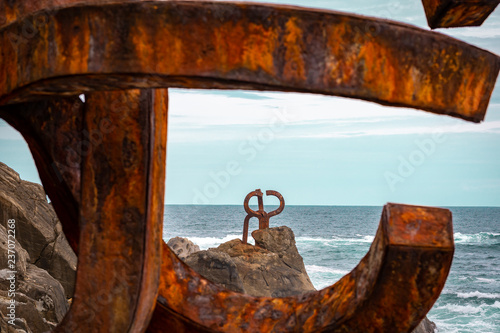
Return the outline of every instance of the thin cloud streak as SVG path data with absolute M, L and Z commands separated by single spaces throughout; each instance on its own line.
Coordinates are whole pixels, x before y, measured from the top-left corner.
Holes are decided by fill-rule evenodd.
M 417 126 L 395 127 L 376 129 L 371 129 L 352 131 L 344 131 L 329 133 L 323 133 L 307 135 L 302 135 L 303 138 L 342 138 L 368 136 L 393 136 L 402 135 L 425 134 L 432 134 L 436 133 L 451 134 L 477 133 L 490 134 L 500 134 L 500 121 L 492 121 L 494 122 L 485 123 L 480 125 L 474 124 L 459 124 L 443 126 L 434 126 L 430 127 L 426 126 Z

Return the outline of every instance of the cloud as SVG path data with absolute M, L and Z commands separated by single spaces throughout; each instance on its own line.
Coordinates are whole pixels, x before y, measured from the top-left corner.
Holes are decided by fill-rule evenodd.
M 468 37 L 483 38 L 499 38 L 500 36 L 500 28 L 498 27 L 492 27 L 490 28 L 477 29 L 471 28 L 464 28 L 460 31 L 457 31 L 453 33 L 453 35 L 458 36 Z
M 277 121 L 284 129 L 275 135 L 280 138 L 342 138 L 368 136 L 395 136 L 413 134 L 422 134 L 439 132 L 446 133 L 500 133 L 500 120 L 492 119 L 479 125 L 449 117 L 410 109 L 380 106 L 374 103 L 344 98 L 310 94 L 273 92 L 240 92 L 231 98 L 230 93 L 213 95 L 202 93 L 196 90 L 188 91 L 172 90 L 170 100 L 172 104 L 170 108 L 171 116 L 169 123 L 169 142 L 239 141 L 245 139 L 264 128 L 270 126 Z M 496 109 L 496 105 L 490 106 Z
M 427 126 L 413 126 L 406 124 L 404 127 L 394 126 L 378 128 L 373 128 L 342 130 L 326 133 L 315 133 L 302 135 L 301 137 L 308 138 L 342 138 L 368 136 L 392 136 L 416 134 L 432 134 L 436 133 L 451 134 L 476 133 L 481 133 L 500 134 L 500 121 L 492 121 L 477 125 L 479 124 L 459 123 L 455 124 Z

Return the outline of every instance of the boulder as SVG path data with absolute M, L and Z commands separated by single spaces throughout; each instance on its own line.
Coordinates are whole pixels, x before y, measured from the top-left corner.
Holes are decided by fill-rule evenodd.
M 62 285 L 44 270 L 39 268 L 35 265 L 29 264 L 24 277 L 16 276 L 16 291 L 15 295 L 16 305 L 16 327 L 27 332 L 45 332 L 54 328 L 62 319 L 69 308 Z M 10 303 L 8 295 L 10 270 L 0 270 L 0 311 L 5 318 L 8 311 L 7 307 Z
M 300 294 L 315 290 L 307 274 L 302 258 L 298 252 L 292 230 L 287 227 L 280 227 L 262 230 L 258 233 L 252 233 L 256 240 L 256 245 L 244 244 L 239 238 L 225 243 L 216 248 L 198 252 L 188 256 L 186 263 L 203 276 L 216 283 L 235 286 L 234 290 L 255 296 L 283 297 Z M 235 266 L 239 280 L 227 271 L 226 267 L 231 267 Z M 218 258 L 217 264 L 211 265 L 213 258 Z M 240 291 L 239 279 L 241 281 L 243 291 Z M 229 276 L 233 280 L 227 280 Z M 277 244 L 274 242 L 282 242 Z
M 16 239 L 29 255 L 29 262 L 47 271 L 59 280 L 65 289 L 65 293 L 68 298 L 73 296 L 76 273 L 77 258 L 67 242 L 62 231 L 62 227 L 51 205 L 47 202 L 45 193 L 41 185 L 22 180 L 16 172 L 0 162 L 0 221 L 15 220 Z
M 289 227 L 281 226 L 282 227 L 271 228 L 260 230 L 256 230 L 252 232 L 252 236 L 255 240 L 256 246 L 260 247 L 278 255 L 278 256 L 285 265 L 295 270 L 307 278 L 305 285 L 312 284 L 309 279 L 307 274 L 303 260 L 296 247 L 295 239 L 293 231 Z
M 7 318 L 0 310 L 0 332 L 5 333 L 32 333 L 32 332 L 24 318 L 16 318 L 13 325 L 8 321 L 11 319 Z M 0 297 L 0 303 L 1 301 L 1 295 Z
M 24 277 L 25 276 L 27 264 L 29 263 L 30 259 L 28 252 L 24 250 L 16 238 L 14 243 L 14 247 L 11 246 L 11 251 L 14 251 L 15 259 L 15 269 L 20 277 Z M 7 268 L 11 262 L 9 263 L 9 254 L 12 254 L 12 252 L 9 253 L 8 230 L 2 225 L 0 225 L 0 268 Z M 12 236 L 10 239 L 12 240 Z
M 167 243 L 167 244 L 172 250 L 181 260 L 185 260 L 190 254 L 200 251 L 200 250 L 199 246 L 194 244 L 193 242 L 186 238 L 179 237 L 175 237 L 170 239 Z
M 425 317 L 419 325 L 414 329 L 412 333 L 433 333 L 435 332 L 437 328 L 435 323 L 431 321 L 426 317 Z
M 256 245 L 244 244 L 240 239 L 235 239 L 222 244 L 218 247 L 190 254 L 185 260 L 187 264 L 204 277 L 231 290 L 255 296 L 283 297 L 300 294 L 315 290 L 308 276 L 303 260 L 296 247 L 294 233 L 290 228 L 284 226 L 255 231 L 251 233 Z M 412 333 L 434 333 L 437 326 L 426 317 Z
M 16 293 L 15 312 L 16 318 L 14 327 L 28 331 L 25 329 L 27 328 L 34 333 L 40 333 L 49 331 L 55 326 L 48 324 L 37 310 L 35 301 L 25 295 L 20 293 Z M 7 305 L 8 307 L 10 300 L 6 291 L 0 290 L 0 311 L 3 315 L 8 313 Z M 9 321 L 9 318 L 5 319 Z
M 215 249 L 208 249 L 210 250 L 196 252 L 190 255 L 186 258 L 185 262 L 197 272 L 209 280 L 222 286 L 227 289 L 242 293 L 245 292 L 241 279 L 235 264 L 229 255 Z
M 77 265 L 76 257 L 73 251 L 65 237 L 64 233 L 59 233 L 54 242 L 47 244 L 39 259 L 35 264 L 40 267 L 48 271 L 54 278 L 60 282 L 64 289 L 66 297 L 69 298 L 73 297 Z

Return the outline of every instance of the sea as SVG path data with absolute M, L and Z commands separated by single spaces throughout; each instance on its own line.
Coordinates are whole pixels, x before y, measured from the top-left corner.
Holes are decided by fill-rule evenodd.
M 440 296 L 428 314 L 429 319 L 436 323 L 439 332 L 500 333 L 500 207 L 445 207 L 452 211 L 453 217 L 455 252 L 452 267 L 445 286 Z M 302 256 L 309 275 L 316 289 L 321 289 L 334 283 L 353 269 L 367 252 L 376 232 L 382 211 L 382 207 L 365 206 L 286 206 L 284 211 L 279 215 L 270 219 L 270 227 L 286 225 L 294 231 L 298 251 Z M 242 237 L 243 221 L 246 215 L 243 206 L 220 205 L 165 205 L 163 238 L 167 241 L 174 236 L 186 237 L 204 249 L 215 247 L 229 240 Z M 250 221 L 250 232 L 258 228 L 257 218 Z M 249 242 L 254 240 L 249 235 Z M 275 209 L 269 206 L 269 211 Z

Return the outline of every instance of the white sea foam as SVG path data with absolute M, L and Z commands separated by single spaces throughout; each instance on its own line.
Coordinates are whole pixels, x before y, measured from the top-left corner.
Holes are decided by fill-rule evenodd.
M 359 238 L 346 238 L 335 236 L 330 237 L 332 238 L 314 237 L 296 237 L 296 241 L 299 242 L 320 242 L 332 244 L 333 243 L 369 243 L 373 242 L 374 238 L 374 236 L 368 235 L 362 236 L 364 235 L 359 235 Z
M 436 308 L 435 311 L 445 310 L 449 312 L 459 313 L 464 314 L 470 315 L 471 314 L 480 314 L 484 312 L 485 310 L 485 305 L 487 304 L 482 304 L 478 306 L 471 305 L 469 304 L 465 305 L 451 304 L 446 304 L 444 305 Z
M 456 318 L 444 319 L 437 319 L 430 315 L 429 319 L 435 323 L 438 329 L 434 332 L 443 333 L 469 333 L 486 332 L 490 333 L 497 332 L 497 328 L 495 324 L 482 319 L 475 316 L 469 317 L 468 322 L 464 324 L 457 322 Z
M 470 244 L 478 244 L 482 243 L 489 244 L 495 244 L 500 243 L 500 233 L 484 232 L 473 234 L 463 234 L 459 232 L 454 233 L 454 237 L 455 243 Z
M 373 242 L 374 238 L 373 236 L 359 235 L 359 238 L 344 238 L 336 236 L 332 236 L 332 238 L 316 237 L 296 237 L 296 242 L 299 243 L 317 242 L 327 246 L 337 247 L 339 245 L 346 245 L 354 243 L 369 243 Z M 223 243 L 233 239 L 242 239 L 242 234 L 230 234 L 223 237 L 186 237 L 201 248 L 201 250 L 207 250 L 205 249 L 216 247 Z M 251 244 L 255 243 L 252 237 L 249 236 L 248 242 Z
M 464 299 L 470 298 L 477 297 L 475 298 L 492 299 L 500 299 L 500 294 L 496 293 L 485 293 L 477 291 L 473 291 L 475 292 L 461 293 L 457 293 L 457 297 L 462 298 L 466 298 Z
M 213 248 L 218 246 L 221 244 L 234 239 L 242 239 L 242 234 L 231 234 L 224 237 L 219 238 L 217 237 L 186 237 L 190 240 L 195 244 L 199 246 L 201 250 L 205 250 L 209 248 Z M 249 244 L 254 242 L 254 240 L 252 239 L 248 239 Z
M 494 279 L 482 278 L 477 278 L 478 281 L 484 283 L 494 283 L 498 281 Z
M 299 242 L 299 241 L 304 242 L 329 242 L 333 240 L 334 239 L 328 238 L 323 238 L 317 237 L 319 238 L 309 237 L 296 237 L 296 241 Z
M 314 265 L 306 265 L 306 271 L 309 273 L 328 273 L 345 275 L 346 274 L 350 272 L 346 270 L 344 270 L 335 269 L 328 267 Z

